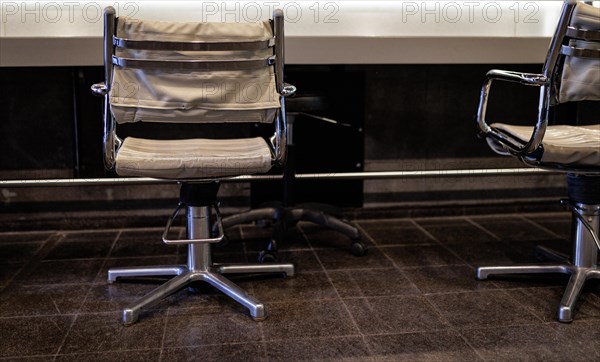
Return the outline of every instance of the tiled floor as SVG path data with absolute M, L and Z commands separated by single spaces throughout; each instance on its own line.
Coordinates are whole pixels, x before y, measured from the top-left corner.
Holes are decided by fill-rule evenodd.
M 554 320 L 566 277 L 516 277 L 476 282 L 474 266 L 533 261 L 534 246 L 538 243 L 568 251 L 569 243 L 560 240 L 569 236 L 569 214 L 538 215 L 493 215 L 470 217 L 379 220 L 361 220 L 357 222 L 370 249 L 367 257 L 357 258 L 348 254 L 348 240 L 336 233 L 305 223 L 290 232 L 278 258 L 296 263 L 298 274 L 289 278 L 272 277 L 257 279 L 239 278 L 234 281 L 267 304 L 270 315 L 264 322 L 251 321 L 244 309 L 208 287 L 199 287 L 195 293 L 185 289 L 142 316 L 140 322 L 128 328 L 120 325 L 120 309 L 157 286 L 161 281 L 106 284 L 106 270 L 113 266 L 146 265 L 180 263 L 185 259 L 185 248 L 166 246 L 159 241 L 161 228 L 10 233 L 0 233 L 0 359 L 141 361 L 216 360 L 380 360 L 403 361 L 497 360 L 584 361 L 600 360 L 600 282 L 589 282 L 573 324 L 560 324 Z M 215 251 L 214 261 L 254 261 L 269 232 L 250 225 L 229 230 L 230 244 Z

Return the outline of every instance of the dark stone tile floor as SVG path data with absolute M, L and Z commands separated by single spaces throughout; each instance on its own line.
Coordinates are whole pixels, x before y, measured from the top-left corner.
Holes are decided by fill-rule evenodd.
M 166 246 L 160 242 L 161 228 L 0 233 L 0 360 L 79 361 L 83 360 L 106 361 L 260 361 L 333 360 L 356 361 L 600 361 L 600 282 L 590 281 L 582 297 L 573 324 L 559 324 L 554 317 L 567 279 L 563 276 L 527 276 L 475 281 L 475 266 L 535 261 L 533 247 L 538 244 L 569 250 L 569 242 L 560 240 L 568 236 L 570 215 L 563 213 L 405 219 L 356 220 L 370 253 L 361 259 L 350 255 L 348 239 L 332 231 L 302 223 L 288 234 L 289 241 L 280 246 L 279 259 L 297 264 L 297 275 L 290 277 L 235 278 L 235 282 L 266 304 L 271 316 L 260 323 L 249 319 L 245 309 L 209 287 L 181 291 L 142 315 L 138 323 L 127 328 L 120 324 L 120 310 L 160 284 L 160 279 L 134 283 L 106 283 L 106 273 L 109 267 L 182 263 L 186 248 Z M 214 260 L 226 262 L 252 261 L 269 236 L 269 231 L 248 224 L 228 230 L 230 244 L 214 249 Z

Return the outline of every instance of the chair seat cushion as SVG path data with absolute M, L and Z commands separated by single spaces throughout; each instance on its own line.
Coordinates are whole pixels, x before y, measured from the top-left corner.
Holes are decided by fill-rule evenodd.
M 226 177 L 268 172 L 271 167 L 271 151 L 265 140 L 259 137 L 240 139 L 196 139 L 174 140 L 156 140 L 127 137 L 117 152 L 116 163 L 116 172 L 121 176 L 140 176 L 180 180 L 187 179 Z
M 540 161 L 543 163 L 562 165 L 588 167 L 596 167 L 600 168 L 600 124 L 596 125 L 584 126 L 570 126 L 564 125 L 548 126 L 542 142 L 543 150 Z M 505 133 L 522 142 L 528 142 L 533 132 L 533 127 L 508 125 L 507 124 L 495 123 L 492 127 Z M 507 150 L 500 144 L 494 140 L 488 138 L 488 143 L 493 150 L 500 154 L 508 154 Z

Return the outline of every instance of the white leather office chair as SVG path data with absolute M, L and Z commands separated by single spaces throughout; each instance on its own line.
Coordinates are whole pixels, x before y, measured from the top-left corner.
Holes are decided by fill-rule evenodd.
M 255 23 L 179 23 L 116 17 L 114 8 L 105 9 L 104 49 L 105 82 L 91 87 L 96 94 L 104 96 L 104 154 L 106 168 L 115 170 L 119 176 L 141 176 L 168 179 L 181 183 L 180 203 L 163 233 L 163 241 L 167 244 L 188 244 L 188 265 L 156 266 L 110 269 L 107 275 L 110 283 L 123 277 L 172 276 L 174 277 L 123 311 L 123 322 L 128 325 L 138 320 L 140 312 L 194 282 L 206 282 L 246 307 L 255 320 L 266 318 L 265 306 L 223 276 L 232 273 L 284 273 L 289 276 L 294 275 L 294 266 L 290 264 L 218 264 L 211 261 L 211 246 L 224 238 L 216 201 L 220 178 L 266 172 L 275 164 L 283 164 L 285 157 L 286 122 L 284 97 L 294 93 L 294 87 L 284 83 L 284 20 L 281 10 L 275 10 L 272 20 Z M 116 134 L 117 124 L 132 123 L 142 127 L 148 122 L 162 122 L 174 127 L 200 123 L 207 124 L 244 122 L 274 124 L 274 135 L 269 139 L 257 138 L 213 139 L 205 138 L 183 139 L 140 138 L 132 137 L 122 139 Z M 184 208 L 187 212 L 187 239 L 169 240 L 169 229 L 178 212 Z M 213 208 L 216 212 L 219 235 L 213 235 L 211 231 Z
M 548 125 L 549 111 L 561 102 L 600 101 L 600 9 L 591 5 L 572 0 L 564 1 L 562 13 L 541 74 L 532 74 L 495 70 L 489 71 L 482 89 L 477 121 L 480 133 L 485 138 L 492 149 L 498 153 L 515 157 L 530 166 L 564 172 L 567 176 L 569 200 L 562 200 L 572 211 L 573 218 L 572 233 L 573 250 L 570 260 L 567 256 L 539 246 L 540 251 L 558 264 L 541 264 L 535 265 L 480 267 L 477 271 L 477 278 L 484 279 L 491 275 L 533 273 L 563 273 L 571 275 L 558 311 L 558 319 L 562 322 L 572 322 L 575 305 L 586 280 L 592 278 L 599 278 L 598 257 L 600 222 L 600 115 L 596 114 L 596 124 L 582 126 L 560 125 Z M 494 79 L 539 87 L 540 95 L 537 120 L 534 127 L 525 127 L 499 123 L 488 125 L 485 119 L 489 92 Z

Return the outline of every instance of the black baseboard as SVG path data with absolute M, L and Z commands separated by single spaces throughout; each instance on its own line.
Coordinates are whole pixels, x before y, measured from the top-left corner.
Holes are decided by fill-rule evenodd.
M 163 227 L 176 206 L 175 201 L 159 200 L 144 200 L 144 202 L 128 203 L 122 201 L 115 203 L 106 202 L 89 204 L 79 203 L 75 205 L 68 203 L 47 203 L 43 205 L 14 205 L 11 209 L 4 206 L 0 216 L 0 232 L 23 231 L 101 229 L 153 227 Z M 345 217 L 351 220 L 362 219 L 467 216 L 491 214 L 564 212 L 568 210 L 558 202 L 558 198 L 550 197 L 541 197 L 533 199 L 515 199 L 420 202 L 408 202 L 393 204 L 368 205 L 360 208 L 346 208 L 342 210 Z M 225 207 L 220 211 L 225 215 L 243 211 L 248 208 L 242 204 Z M 177 224 L 183 226 L 185 222 L 182 216 Z M 70 210 L 67 206 L 74 206 Z

